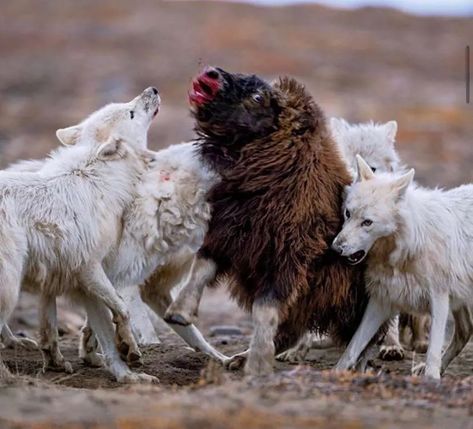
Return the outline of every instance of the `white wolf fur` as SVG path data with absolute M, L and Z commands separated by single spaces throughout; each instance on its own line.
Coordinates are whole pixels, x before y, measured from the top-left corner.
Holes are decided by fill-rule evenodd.
M 156 89 L 151 87 L 146 89 L 138 96 L 128 103 L 116 103 L 110 104 L 98 110 L 83 121 L 78 125 L 57 131 L 57 136 L 63 144 L 70 145 L 96 147 L 105 139 L 122 139 L 130 143 L 133 148 L 139 152 L 144 161 L 149 161 L 152 157 L 152 153 L 146 151 L 146 136 L 149 127 L 160 106 L 160 98 Z M 55 294 L 43 290 L 41 302 L 41 346 L 50 367 L 62 368 L 69 372 L 73 371 L 71 365 L 65 361 L 58 347 L 58 341 L 56 315 Z M 7 171 L 20 173 L 37 172 L 43 169 L 48 162 L 44 160 L 31 160 L 29 161 L 22 161 L 11 166 Z M 7 325 L 2 332 L 2 338 L 10 343 L 28 345 L 28 340 L 16 338 L 12 335 Z M 140 353 L 134 345 L 134 350 L 130 350 L 132 357 Z M 38 292 L 40 289 L 40 285 L 30 285 L 30 288 Z M 123 381 L 135 381 L 127 376 Z
M 106 258 L 105 269 L 112 282 L 119 287 L 141 284 L 141 298 L 162 318 L 167 308 L 172 301 L 171 289 L 189 275 L 194 255 L 202 244 L 210 217 L 210 207 L 206 200 L 206 193 L 218 178 L 202 164 L 196 154 L 193 143 L 183 143 L 166 148 L 156 153 L 151 167 L 142 177 L 137 187 L 135 199 L 125 213 L 123 220 L 124 228 L 118 249 Z M 209 345 L 194 325 L 184 326 L 170 325 L 188 344 L 222 362 L 227 361 L 226 357 Z
M 55 296 L 66 292 L 93 297 L 98 304 L 110 308 L 114 314 L 120 335 L 132 343 L 126 312 L 121 301 L 103 272 L 101 264 L 103 259 L 119 239 L 124 208 L 130 204 L 133 190 L 143 169 L 143 162 L 134 155 L 122 141 L 114 140 L 93 148 L 80 146 L 58 150 L 47 160 L 38 172 L 0 171 L 0 211 L 3 215 L 3 221 L 0 227 L 0 238 L 2 245 L 0 288 L 0 331 L 8 318 L 16 303 L 22 283 L 33 284 L 45 294 Z M 131 373 L 128 368 L 123 367 L 113 373 L 120 379 L 140 377 Z M 113 359 L 113 351 L 107 350 L 107 360 Z
M 470 337 L 473 326 L 469 312 L 473 298 L 473 261 L 470 256 L 473 250 L 473 185 L 464 185 L 448 191 L 425 189 L 412 184 L 414 169 L 401 176 L 390 174 L 374 175 L 361 157 L 358 157 L 359 180 L 348 189 L 345 204 L 346 219 L 342 230 L 334 241 L 334 247 L 348 257 L 361 250 L 369 253 L 366 277 L 370 300 L 361 325 L 337 365 L 337 369 L 348 369 L 354 366 L 360 354 L 383 323 L 397 311 L 420 313 L 430 311 L 432 320 L 425 369 L 425 376 L 438 379 L 449 363 L 461 350 Z M 456 323 L 454 337 L 441 362 L 441 354 L 450 306 Z
M 331 118 L 329 122 L 332 136 L 350 172 L 355 180 L 357 170 L 356 155 L 360 154 L 375 172 L 389 172 L 400 169 L 399 157 L 395 149 L 395 142 L 398 126 L 396 121 L 391 121 L 381 124 L 371 122 L 355 124 L 351 124 L 340 118 Z M 329 337 L 323 337 L 307 332 L 299 341 L 296 346 L 278 355 L 279 360 L 294 362 L 299 362 L 304 360 L 311 348 L 325 348 L 333 344 Z M 397 352 L 403 355 L 403 351 L 399 341 L 398 328 L 397 330 L 398 317 L 396 316 L 386 337 L 386 344 L 382 346 L 381 353 L 388 353 Z

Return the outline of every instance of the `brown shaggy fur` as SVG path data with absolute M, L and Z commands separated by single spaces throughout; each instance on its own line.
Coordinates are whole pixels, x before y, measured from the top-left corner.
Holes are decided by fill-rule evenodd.
M 328 132 L 324 115 L 303 86 L 293 79 L 283 78 L 269 89 L 269 96 L 277 112 L 277 126 L 268 135 L 258 136 L 242 144 L 219 146 L 205 133 L 205 123 L 197 118 L 197 131 L 201 133 L 200 153 L 222 176 L 221 182 L 216 185 L 209 195 L 213 214 L 200 255 L 214 260 L 218 267 L 217 278 L 227 274 L 233 278 L 231 292 L 243 307 L 249 310 L 255 301 L 276 301 L 280 310 L 280 324 L 275 342 L 277 353 L 289 347 L 308 329 L 330 334 L 341 343 L 347 343 L 359 324 L 367 302 L 363 280 L 363 267 L 349 266 L 329 249 L 342 224 L 341 209 L 344 187 L 350 183 L 350 176 Z

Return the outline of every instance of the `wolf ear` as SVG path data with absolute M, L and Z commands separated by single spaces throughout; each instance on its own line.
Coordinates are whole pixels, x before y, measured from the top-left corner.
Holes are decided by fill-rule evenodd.
M 329 121 L 331 131 L 336 134 L 340 134 L 344 131 L 348 129 L 349 125 L 344 119 L 340 118 L 332 117 Z
M 59 129 L 56 131 L 56 135 L 58 139 L 62 144 L 67 146 L 70 145 L 75 145 L 80 136 L 81 131 L 82 129 L 80 125 L 76 125 L 67 128 Z
M 407 189 L 412 182 L 414 177 L 415 171 L 414 169 L 410 169 L 407 173 L 395 179 L 391 184 L 391 192 L 393 192 L 398 200 L 402 198 L 405 194 Z
M 373 178 L 375 176 L 371 168 L 362 157 L 358 154 L 356 156 L 357 165 L 358 167 L 357 182 L 369 180 Z
M 99 146 L 97 153 L 97 159 L 104 161 L 114 160 L 119 159 L 124 157 L 125 153 L 125 145 L 122 139 L 116 138 L 111 137 L 107 142 Z
M 384 124 L 383 126 L 385 130 L 387 138 L 392 142 L 395 142 L 398 126 L 397 121 L 393 120 Z

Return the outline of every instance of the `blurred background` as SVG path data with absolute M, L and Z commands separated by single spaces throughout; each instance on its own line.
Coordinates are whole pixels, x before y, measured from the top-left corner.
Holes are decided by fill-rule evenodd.
M 257 0 L 239 3 L 223 1 L 90 0 L 74 1 L 30 0 L 2 1 L 0 6 L 0 168 L 19 158 L 42 157 L 58 144 L 54 133 L 57 128 L 75 124 L 92 111 L 111 101 L 127 101 L 151 84 L 159 87 L 163 100 L 163 108 L 152 128 L 149 145 L 155 149 L 193 137 L 192 122 L 188 114 L 187 89 L 193 75 L 205 64 L 217 65 L 230 70 L 257 73 L 270 79 L 281 74 L 289 74 L 303 81 L 329 116 L 341 116 L 350 121 L 384 121 L 395 119 L 399 122 L 398 148 L 404 161 L 417 168 L 417 179 L 424 184 L 450 186 L 473 180 L 473 105 L 465 102 L 465 46 L 473 43 L 473 2 L 469 0 L 323 0 L 323 4 L 282 0 Z

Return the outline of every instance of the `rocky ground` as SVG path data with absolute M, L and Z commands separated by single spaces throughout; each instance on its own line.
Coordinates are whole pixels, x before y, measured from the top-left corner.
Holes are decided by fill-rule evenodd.
M 187 112 L 186 91 L 192 76 L 204 64 L 214 64 L 232 70 L 257 73 L 271 79 L 280 74 L 290 74 L 304 81 L 329 116 L 342 116 L 352 121 L 397 119 L 399 123 L 398 148 L 404 161 L 416 168 L 418 181 L 427 185 L 453 186 L 472 180 L 473 144 L 473 106 L 465 104 L 464 47 L 473 42 L 472 19 L 415 17 L 392 10 L 368 8 L 349 12 L 312 5 L 284 8 L 265 8 L 219 2 L 94 0 L 56 2 L 52 0 L 3 0 L 0 17 L 0 167 L 21 158 L 41 157 L 58 144 L 54 136 L 55 128 L 72 125 L 106 102 L 128 100 L 148 85 L 158 85 L 164 104 L 150 135 L 150 147 L 159 148 L 192 137 L 192 123 Z M 42 371 L 40 353 L 8 350 L 1 352 L 17 381 L 0 384 L 0 428 L 178 428 L 183 427 L 236 428 L 283 428 L 439 427 L 452 429 L 473 427 L 473 349 L 471 345 L 451 367 L 442 383 L 427 383 L 409 376 L 411 365 L 424 357 L 408 355 L 403 363 L 382 364 L 383 375 L 335 376 L 328 371 L 341 353 L 336 349 L 312 352 L 305 367 L 278 363 L 276 374 L 266 378 L 245 378 L 239 373 L 228 373 L 213 365 L 201 354 L 189 351 L 177 337 L 167 331 L 161 332 L 162 343 L 144 348 L 145 361 L 143 370 L 161 378 L 160 386 L 119 386 L 104 370 L 85 368 L 77 358 L 77 327 L 81 321 L 80 313 L 62 305 L 60 315 L 64 332 L 61 343 L 76 372 L 69 374 Z M 252 328 L 247 317 L 230 304 L 223 291 L 207 295 L 202 311 L 201 328 L 208 335 L 214 325 L 231 324 L 241 329 L 241 335 L 211 337 L 211 341 L 227 354 L 245 349 Z M 23 298 L 13 320 L 14 328 L 34 336 L 37 330 L 35 299 Z

